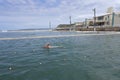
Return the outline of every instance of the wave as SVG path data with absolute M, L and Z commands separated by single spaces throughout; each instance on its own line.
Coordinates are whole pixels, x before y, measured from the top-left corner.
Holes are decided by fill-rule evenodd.
M 68 37 L 81 36 L 88 36 L 101 35 L 107 35 L 120 34 L 120 32 L 105 32 L 101 33 L 84 33 L 78 34 L 74 34 L 70 35 L 72 34 L 68 35 L 59 35 L 45 36 L 33 36 L 27 37 L 23 37 L 9 38 L 0 38 L 0 40 L 13 40 L 26 39 L 31 39 L 44 38 L 57 38 L 64 37 Z
M 77 34 L 75 35 L 58 35 L 46 36 L 36 36 L 26 37 L 22 37 L 10 38 L 0 38 L 0 40 L 13 40 L 26 39 L 31 39 L 44 38 L 55 38 L 64 37 L 68 37 L 81 36 L 86 36 L 99 35 L 104 35 L 102 34 Z

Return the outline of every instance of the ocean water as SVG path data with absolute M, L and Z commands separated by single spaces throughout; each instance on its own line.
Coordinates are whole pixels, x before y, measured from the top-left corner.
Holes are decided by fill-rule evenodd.
M 0 80 L 120 80 L 120 36 L 119 34 L 103 35 L 98 35 L 95 33 L 96 35 L 87 34 L 87 36 L 84 35 L 80 33 L 74 32 L 55 32 L 47 31 L 37 32 L 32 31 L 34 32 L 0 32 Z M 43 46 L 48 42 L 53 46 L 60 46 L 56 48 L 44 49 Z M 61 35 L 64 37 L 59 37 L 57 36 Z M 71 35 L 79 35 L 77 36 L 69 36 Z M 55 36 L 53 37 L 48 37 L 50 36 Z M 68 38 L 67 36 L 63 35 L 68 35 Z

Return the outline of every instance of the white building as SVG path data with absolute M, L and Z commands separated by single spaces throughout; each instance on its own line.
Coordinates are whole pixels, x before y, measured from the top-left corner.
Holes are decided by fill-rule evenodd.
M 106 14 L 98 16 L 95 18 L 95 26 L 98 27 L 96 26 L 101 27 L 120 27 L 120 12 L 114 12 L 112 7 L 108 8 L 108 10 Z M 86 25 L 84 26 L 92 26 L 92 23 L 94 26 L 94 19 L 86 19 L 85 22 Z
M 96 26 L 100 26 L 111 27 L 120 27 L 120 13 L 118 13 L 112 12 L 114 13 L 109 13 L 104 15 L 98 16 L 96 18 Z

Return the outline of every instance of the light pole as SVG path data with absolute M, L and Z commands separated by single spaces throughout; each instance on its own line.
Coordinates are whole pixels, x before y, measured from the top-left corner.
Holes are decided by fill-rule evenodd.
M 95 25 L 96 27 L 96 8 L 93 9 L 94 13 L 94 31 L 96 31 Z
M 87 18 L 85 18 L 85 27 L 89 26 L 87 24 Z

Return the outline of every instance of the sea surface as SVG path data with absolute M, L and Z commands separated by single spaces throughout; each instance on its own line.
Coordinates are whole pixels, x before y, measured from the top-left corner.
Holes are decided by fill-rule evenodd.
M 84 33 L 84 34 L 80 32 L 64 32 L 44 31 L 30 31 L 32 32 L 26 31 L 20 32 L 15 31 L 17 32 L 0 32 L 0 80 L 120 80 L 120 34 L 114 34 L 106 35 L 104 32 L 101 36 L 101 33 Z M 50 43 L 51 46 L 58 46 L 50 49 L 44 49 L 43 47 L 46 43 Z

